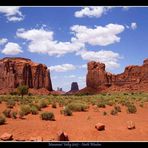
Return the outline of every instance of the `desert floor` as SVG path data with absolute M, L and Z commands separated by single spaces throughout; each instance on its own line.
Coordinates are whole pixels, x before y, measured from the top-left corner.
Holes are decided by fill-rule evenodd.
M 39 115 L 33 115 L 29 114 L 23 119 L 16 118 L 18 119 L 7 118 L 6 124 L 0 126 L 0 136 L 5 132 L 13 134 L 14 140 L 25 140 L 29 141 L 31 137 L 36 137 L 38 136 L 43 137 L 44 142 L 49 140 L 56 141 L 58 131 L 64 131 L 68 134 L 70 141 L 148 141 L 148 103 L 146 102 L 143 107 L 137 106 L 137 113 L 133 114 L 126 113 L 126 108 L 123 106 L 121 106 L 121 112 L 116 115 L 111 115 L 110 112 L 113 107 L 111 106 L 106 106 L 106 108 L 97 108 L 91 105 L 88 110 L 89 111 L 83 112 L 73 112 L 73 116 L 65 116 L 60 113 L 62 107 L 52 108 L 50 104 L 47 108 L 41 109 L 44 111 L 51 111 L 54 113 L 56 121 L 45 121 L 41 119 Z M 98 131 L 94 126 L 99 122 L 105 124 L 105 131 Z M 136 128 L 132 130 L 127 130 L 127 121 L 134 121 Z M 6 108 L 5 104 L 3 101 L 0 105 L 0 113 Z M 104 116 L 102 111 L 106 111 L 108 114 Z

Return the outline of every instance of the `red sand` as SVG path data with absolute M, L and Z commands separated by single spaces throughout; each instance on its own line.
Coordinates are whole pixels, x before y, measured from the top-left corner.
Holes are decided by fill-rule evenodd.
M 87 112 L 74 112 L 72 116 L 65 116 L 60 113 L 61 108 L 57 108 L 55 109 L 50 106 L 42 110 L 50 111 L 54 112 L 56 121 L 45 121 L 41 120 L 39 115 L 29 115 L 25 116 L 25 119 L 15 119 L 7 118 L 6 124 L 0 126 L 0 136 L 6 132 L 13 134 L 14 139 L 28 140 L 32 137 L 36 137 L 39 136 L 43 137 L 43 141 L 47 141 L 51 140 L 56 141 L 57 136 L 57 132 L 63 130 L 68 134 L 70 141 L 148 141 L 148 103 L 145 103 L 143 108 L 137 106 L 137 114 L 128 114 L 125 107 L 121 108 L 122 112 L 115 116 L 111 115 L 110 116 L 110 112 L 113 107 L 109 106 L 103 109 L 99 109 L 98 111 L 94 110 L 94 107 L 90 107 Z M 105 124 L 105 131 L 97 131 L 95 128 L 95 124 L 99 122 Z M 127 129 L 127 123 L 130 119 L 135 123 L 136 129 L 130 130 Z M 0 106 L 0 114 L 6 107 L 3 102 Z M 105 111 L 109 114 L 105 116 L 102 115 L 103 111 Z

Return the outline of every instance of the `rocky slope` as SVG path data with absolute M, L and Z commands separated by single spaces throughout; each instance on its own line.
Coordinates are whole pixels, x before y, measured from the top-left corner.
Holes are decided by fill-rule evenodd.
M 105 68 L 105 64 L 93 61 L 88 63 L 88 71 L 86 79 L 86 85 L 88 86 L 79 92 L 84 93 L 106 92 L 115 91 L 143 91 L 148 92 L 148 59 L 145 59 L 143 63 L 143 65 L 139 66 L 137 65 L 127 66 L 122 74 L 117 74 L 117 75 L 106 72 Z
M 36 89 L 40 90 L 40 88 L 43 92 L 43 88 L 46 91 L 52 91 L 52 84 L 51 82 L 49 70 L 47 68 L 44 64 L 40 64 L 32 62 L 30 59 L 22 58 L 11 58 L 7 57 L 0 60 L 0 94 L 5 93 L 11 92 L 21 84 L 27 85 L 32 91 L 33 92 L 35 92 Z

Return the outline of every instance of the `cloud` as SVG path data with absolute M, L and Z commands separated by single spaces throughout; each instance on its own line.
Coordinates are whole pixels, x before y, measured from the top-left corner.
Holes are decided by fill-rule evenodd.
M 21 49 L 21 48 L 17 43 L 9 42 L 5 45 L 5 47 L 1 52 L 6 55 L 16 55 L 23 52 Z
M 119 54 L 112 51 L 108 51 L 102 50 L 96 52 L 94 51 L 87 51 L 85 50 L 78 53 L 78 56 L 79 54 L 82 58 L 83 59 L 89 61 L 93 61 L 105 63 L 107 69 L 111 70 L 112 69 L 118 68 L 120 66 L 118 62 L 118 61 L 121 57 Z
M 28 49 L 30 52 L 37 53 L 42 53 L 47 54 L 51 56 L 53 55 L 58 56 L 58 57 L 63 55 L 67 53 L 71 53 L 80 50 L 83 46 L 84 48 L 84 44 L 78 41 L 72 40 L 74 41 L 68 42 L 60 42 L 56 40 L 55 41 L 53 37 L 54 33 L 55 32 L 46 30 L 44 28 L 38 29 L 25 30 L 21 28 L 22 29 L 18 29 L 16 34 L 17 36 L 17 37 L 28 40 L 29 42 Z
M 21 8 L 18 6 L 0 6 L 0 13 L 3 13 L 6 17 L 8 21 L 14 21 L 12 22 L 21 21 L 24 19 L 24 16 L 19 9 Z
M 137 24 L 134 22 L 132 23 L 131 24 L 131 29 L 135 30 L 137 28 Z
M 77 68 L 73 65 L 71 64 L 61 64 L 63 65 L 59 65 L 51 66 L 49 67 L 50 71 L 60 72 L 64 72 L 74 70 Z
M 87 68 L 87 64 L 82 64 L 84 65 L 80 65 L 79 68 Z
M 64 55 L 68 53 L 76 53 L 84 50 L 86 45 L 89 44 L 93 46 L 96 45 L 105 46 L 118 42 L 120 42 L 120 38 L 118 34 L 124 31 L 125 27 L 123 25 L 115 24 L 109 24 L 105 26 L 95 26 L 95 28 L 88 28 L 87 26 L 75 25 L 70 28 L 71 32 L 73 35 L 70 40 L 66 42 L 62 42 L 54 39 L 54 32 L 45 28 L 35 29 L 26 30 L 23 28 L 18 29 L 15 35 L 19 38 L 25 39 L 25 42 L 27 42 L 29 52 L 36 53 L 48 54 L 50 56 L 54 56 L 59 57 Z
M 76 78 L 76 75 L 67 75 L 63 77 L 66 78 L 71 78 L 69 79 L 73 78 Z
M 2 45 L 6 43 L 7 41 L 8 43 L 8 39 L 6 38 L 1 38 L 0 41 L 0 45 Z
M 97 6 L 88 6 L 90 7 L 85 7 L 79 11 L 76 11 L 74 15 L 76 15 L 74 16 L 78 18 L 87 17 L 85 16 L 90 17 L 95 17 L 99 18 L 100 17 L 104 14 L 110 9 L 111 9 L 111 7 L 107 7 Z
M 72 40 L 77 41 L 79 41 L 81 43 L 87 43 L 91 45 L 95 45 L 106 46 L 112 44 L 116 42 L 120 42 L 120 37 L 116 36 L 119 34 L 124 31 L 125 27 L 123 25 L 115 24 L 109 24 L 104 27 L 100 26 L 95 26 L 95 28 L 89 28 L 85 26 L 77 25 L 72 26 L 71 29 L 73 31 L 72 33 L 76 36 L 72 38 Z

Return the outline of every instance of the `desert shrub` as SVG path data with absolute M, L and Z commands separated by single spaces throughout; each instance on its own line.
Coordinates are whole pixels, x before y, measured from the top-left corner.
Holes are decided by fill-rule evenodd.
M 22 105 L 20 109 L 20 111 L 21 111 L 23 115 L 29 115 L 27 114 L 31 113 L 31 107 L 28 105 Z
M 23 96 L 26 94 L 28 94 L 28 88 L 29 90 L 28 86 L 24 85 L 20 85 L 17 89 L 18 91 L 18 95 L 19 93 L 22 97 L 23 100 Z
M 11 92 L 10 91 L 10 95 L 15 95 L 19 94 L 15 91 Z
M 110 101 L 107 102 L 107 105 L 112 106 L 116 103 L 115 102 L 110 100 Z
M 117 115 L 118 113 L 118 111 L 114 109 L 112 109 L 110 113 L 112 115 Z
M 0 125 L 4 124 L 6 121 L 5 117 L 1 115 L 0 116 Z
M 5 109 L 3 112 L 3 114 L 6 116 L 4 117 L 11 118 L 11 109 Z
M 11 117 L 14 119 L 18 118 L 17 117 L 17 112 L 13 111 L 11 114 Z
M 9 108 L 13 108 L 15 105 L 15 101 L 11 99 L 7 101 L 7 107 Z
M 142 101 L 139 105 L 140 107 L 144 107 L 144 103 Z
M 66 116 L 72 116 L 72 110 L 67 107 L 66 106 L 64 110 L 63 108 L 63 114 Z
M 106 96 L 108 94 L 104 93 L 101 93 L 102 96 Z
M 36 106 L 32 105 L 31 108 L 31 113 L 34 115 L 38 114 L 38 108 Z
M 32 96 L 33 94 L 29 92 L 28 95 L 28 96 Z
M 45 100 L 40 100 L 39 102 L 39 106 L 40 108 L 44 108 L 48 106 L 48 102 Z
M 123 93 L 123 95 L 128 95 L 128 93 Z
M 57 106 L 56 102 L 53 102 L 52 104 L 52 108 L 57 108 Z
M 134 95 L 134 92 L 132 92 L 131 95 Z
M 105 110 L 103 113 L 104 116 L 108 114 L 107 113 Z
M 129 104 L 127 107 L 127 112 L 130 113 L 136 113 L 137 111 L 137 109 L 135 105 L 133 104 Z
M 78 102 L 74 102 L 67 105 L 67 106 L 70 110 L 75 111 L 86 111 L 86 110 L 88 107 L 88 105 L 84 103 Z
M 60 102 L 59 103 L 59 107 L 63 107 L 64 103 Z
M 41 119 L 44 120 L 49 120 L 54 121 L 55 119 L 55 117 L 53 113 L 51 112 L 45 112 L 41 113 Z
M 97 107 L 101 108 L 105 108 L 106 106 L 105 107 L 105 102 L 101 102 L 103 101 L 97 103 Z
M 121 107 L 119 106 L 114 106 L 114 108 L 117 112 L 121 112 Z
M 21 118 L 21 119 L 25 116 L 24 112 L 20 110 L 18 113 L 19 114 L 19 118 Z

